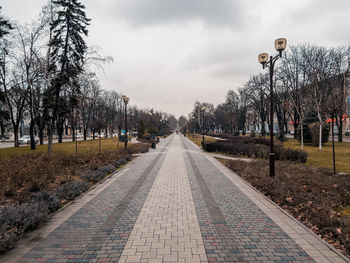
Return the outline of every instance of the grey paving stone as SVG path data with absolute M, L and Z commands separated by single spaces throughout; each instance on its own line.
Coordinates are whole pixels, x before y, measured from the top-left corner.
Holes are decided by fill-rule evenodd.
M 259 262 L 256 252 L 259 252 L 259 256 L 275 255 L 273 259 L 269 257 L 269 260 L 286 260 L 292 261 L 299 260 L 303 262 L 312 261 L 312 258 L 302 253 L 304 251 L 281 229 L 244 194 L 219 170 L 201 154 L 196 153 L 194 146 L 187 139 L 182 139 L 184 147 L 187 151 L 185 154 L 187 172 L 189 177 L 203 239 L 209 260 L 217 261 L 216 254 L 211 254 L 212 251 L 217 251 L 219 254 L 224 256 L 226 262 L 237 261 Z M 274 254 L 276 250 L 286 252 L 282 254 Z M 267 259 L 262 258 L 261 262 Z M 225 244 L 223 249 L 221 244 Z M 216 250 L 211 249 L 216 246 Z
M 133 166 L 124 174 L 110 185 L 95 198 L 90 201 L 56 229 L 44 240 L 26 254 L 19 262 L 24 262 L 23 259 L 45 259 L 46 255 L 54 255 L 55 262 L 94 262 L 96 258 L 103 259 L 109 256 L 108 252 L 106 248 L 119 248 L 114 250 L 114 259 L 119 258 L 126 243 L 134 224 L 146 198 L 151 188 L 164 159 L 168 144 L 171 139 L 166 142 L 153 154 L 149 154 L 145 155 Z

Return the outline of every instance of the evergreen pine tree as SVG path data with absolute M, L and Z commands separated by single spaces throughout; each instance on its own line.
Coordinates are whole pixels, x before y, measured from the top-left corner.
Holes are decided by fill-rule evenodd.
M 52 138 L 54 122 L 62 116 L 59 116 L 62 111 L 59 106 L 63 104 L 61 98 L 64 97 L 69 101 L 69 96 L 75 96 L 80 94 L 77 78 L 83 70 L 82 66 L 87 49 L 87 46 L 83 37 L 88 35 L 87 27 L 89 24 L 90 19 L 87 18 L 84 9 L 86 8 L 77 0 L 54 0 L 53 3 L 56 7 L 56 13 L 51 24 L 52 36 L 50 43 L 50 55 L 49 72 L 51 79 L 51 84 L 45 95 L 49 98 L 45 100 L 50 104 L 45 108 L 52 109 L 53 114 L 52 118 L 52 122 L 49 129 L 49 143 L 48 152 L 51 153 Z
M 145 126 L 143 121 L 141 119 L 138 125 L 138 137 L 141 138 L 142 138 L 145 133 Z

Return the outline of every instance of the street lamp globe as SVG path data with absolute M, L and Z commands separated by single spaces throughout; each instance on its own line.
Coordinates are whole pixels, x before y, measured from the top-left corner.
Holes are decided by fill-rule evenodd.
M 281 53 L 282 51 L 286 49 L 287 44 L 287 40 L 284 38 L 279 38 L 275 40 L 275 49 Z
M 122 98 L 126 104 L 127 103 L 129 102 L 129 97 L 128 97 L 124 95 L 123 94 Z
M 258 59 L 259 63 L 262 63 L 260 64 L 264 65 L 268 62 L 269 58 L 268 54 L 266 53 L 262 53 L 258 55 Z

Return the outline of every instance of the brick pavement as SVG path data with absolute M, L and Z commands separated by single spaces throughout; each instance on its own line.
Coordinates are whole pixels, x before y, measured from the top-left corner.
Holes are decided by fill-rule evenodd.
M 163 164 L 154 183 L 153 187 L 148 196 L 136 222 L 122 255 L 120 262 L 207 262 L 199 225 L 184 162 L 182 151 L 181 142 L 177 135 L 173 140 Z
M 122 251 L 126 243 L 134 224 L 141 209 L 157 175 L 164 158 L 167 147 L 165 146 L 150 154 L 145 155 L 141 159 L 119 178 L 111 183 L 107 188 L 81 208 L 62 224 L 53 231 L 41 242 L 33 248 L 20 259 L 16 262 L 118 262 Z
M 198 147 L 188 140 L 183 138 L 183 143 L 186 150 L 186 166 L 191 185 L 208 260 L 214 262 L 218 261 L 229 262 L 349 262 L 349 260 L 338 253 L 327 244 L 277 206 L 270 201 L 239 177 L 216 160 L 209 154 L 201 152 Z
M 282 262 L 349 262 L 346 258 L 340 255 L 299 223 L 208 154 L 204 153 L 190 141 L 179 135 L 174 135 L 157 145 L 157 149 L 139 157 L 124 169 L 111 177 L 110 181 L 102 183 L 103 187 L 94 194 L 94 190 L 86 194 L 86 202 L 75 201 L 79 205 L 66 215 L 69 208 L 61 210 L 56 216 L 62 221 L 54 221 L 45 235 L 39 235 L 28 242 L 29 250 L 12 250 L 12 257 L 0 257 L 0 262 Z
M 206 157 L 200 154 L 187 153 L 187 167 L 194 195 L 197 195 L 196 202 L 197 213 L 200 221 L 204 243 L 209 260 L 221 262 L 262 262 L 267 261 L 276 262 L 313 262 L 310 256 L 309 256 L 265 214 L 221 173 L 214 165 L 206 160 Z M 190 147 L 189 142 L 184 142 L 185 147 Z

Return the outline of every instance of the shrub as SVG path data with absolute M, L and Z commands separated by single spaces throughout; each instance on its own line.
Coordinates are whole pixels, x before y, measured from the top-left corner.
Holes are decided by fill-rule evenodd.
M 202 141 L 202 146 L 205 151 L 212 152 L 222 152 L 234 155 L 265 159 L 269 159 L 269 140 L 261 138 L 241 137 L 231 137 L 230 140 L 219 141 L 208 143 Z M 275 150 L 275 156 L 276 160 L 288 160 L 297 162 L 297 161 L 305 163 L 307 159 L 307 154 L 303 151 L 298 150 L 286 149 L 279 145 L 276 145 Z
M 309 126 L 312 137 L 312 146 L 318 146 L 319 144 L 319 137 L 320 131 L 319 133 L 320 126 L 319 128 L 319 123 L 316 122 L 309 125 Z M 327 125 L 323 125 L 322 128 L 322 139 L 321 137 L 322 144 L 328 142 L 329 136 L 329 129 Z
M 41 222 L 47 218 L 48 214 L 48 208 L 46 202 L 42 201 L 40 202 L 36 202 L 14 206 L 6 206 L 0 209 L 0 252 L 3 252 L 12 247 L 19 237 L 25 232 L 33 229 Z
M 113 162 L 113 166 L 116 168 L 120 167 L 122 165 L 120 161 L 118 160 Z
M 227 134 L 216 134 L 215 137 L 218 137 L 226 140 L 231 142 L 249 144 L 257 144 L 270 145 L 270 140 L 265 138 L 258 137 L 258 138 L 251 137 L 235 136 Z
M 307 153 L 303 151 L 299 150 L 294 150 L 287 148 L 280 147 L 276 147 L 275 150 L 276 161 L 277 160 L 287 160 L 295 162 L 300 162 L 305 163 L 307 160 Z
M 104 165 L 97 169 L 98 170 L 105 174 L 106 175 L 110 173 L 114 172 L 115 168 L 114 166 L 110 165 Z
M 319 144 L 319 123 L 317 122 L 312 122 L 314 123 L 304 124 L 303 127 L 303 133 L 304 143 L 312 143 L 312 146 L 318 146 Z M 326 143 L 328 141 L 329 135 L 329 129 L 327 125 L 323 125 L 322 130 L 322 144 Z M 301 135 L 300 126 L 299 126 L 296 132 L 296 136 L 299 142 L 301 141 Z
M 55 192 L 49 191 L 45 191 L 47 192 L 37 193 L 33 194 L 32 199 L 35 202 L 45 202 L 48 208 L 49 212 L 54 212 L 59 208 L 60 204 L 60 200 Z
M 304 143 L 311 143 L 312 141 L 312 137 L 308 124 L 304 124 L 303 127 L 303 137 Z M 296 131 L 296 137 L 300 143 L 301 140 L 301 128 L 300 126 L 302 125 L 299 125 Z
M 89 182 L 97 183 L 97 182 L 101 181 L 106 174 L 103 172 L 99 170 L 89 170 L 80 175 L 80 179 L 81 178 Z
M 56 192 L 58 197 L 63 200 L 72 200 L 74 199 L 89 188 L 89 186 L 87 182 L 83 182 L 76 181 L 72 182 L 68 182 L 63 184 L 59 187 L 58 187 Z

